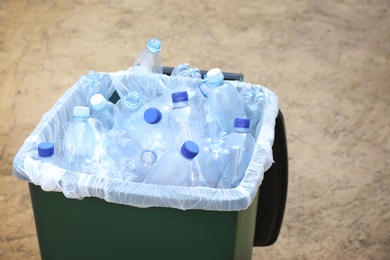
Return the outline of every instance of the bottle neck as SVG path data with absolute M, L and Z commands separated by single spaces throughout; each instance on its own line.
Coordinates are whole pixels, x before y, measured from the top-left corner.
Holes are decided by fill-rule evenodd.
M 206 80 L 205 82 L 208 87 L 212 88 L 216 88 L 223 85 L 224 84 L 224 80 L 222 80 L 218 82 L 214 83 L 210 83 L 210 82 Z
M 234 132 L 241 133 L 248 133 L 249 132 L 249 128 L 235 127 L 234 130 Z
M 174 109 L 178 108 L 182 108 L 188 106 L 188 101 L 183 101 L 179 102 L 175 102 L 174 104 L 174 108 L 173 106 Z
M 88 118 L 90 117 L 83 117 L 77 116 L 73 116 L 73 120 L 79 122 L 88 122 Z

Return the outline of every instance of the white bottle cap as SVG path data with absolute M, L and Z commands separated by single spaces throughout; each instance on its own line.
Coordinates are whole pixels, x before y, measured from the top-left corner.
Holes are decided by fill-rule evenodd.
M 89 117 L 90 113 L 90 111 L 89 107 L 77 106 L 75 106 L 73 110 L 73 116 L 78 117 Z
M 107 102 L 103 95 L 99 94 L 96 94 L 92 96 L 90 100 L 91 107 L 97 110 L 101 110 L 102 109 L 106 106 Z
M 215 84 L 221 82 L 224 78 L 222 71 L 218 68 L 213 68 L 207 72 L 207 81 L 212 84 Z

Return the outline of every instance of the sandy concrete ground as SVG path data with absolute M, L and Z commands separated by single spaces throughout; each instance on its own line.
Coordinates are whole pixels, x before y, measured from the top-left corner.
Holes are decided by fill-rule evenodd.
M 0 224 L 0 259 L 39 259 L 39 250 L 27 184 L 12 176 L 12 160 L 22 143 L 39 122 L 41 117 L 80 75 L 85 75 L 88 70 L 103 71 L 116 71 L 130 67 L 150 36 L 159 37 L 163 43 L 162 57 L 164 65 L 171 66 L 185 62 L 202 69 L 218 67 L 225 71 L 244 72 L 246 82 L 262 84 L 275 92 L 280 100 L 280 107 L 285 117 L 289 149 L 289 191 L 284 221 L 278 241 L 269 248 L 253 248 L 253 259 L 390 259 L 390 253 L 390 39 L 390 2 L 385 0 L 340 0 L 318 1 L 303 0 L 225 1 L 123 1 L 119 0 L 67 1 L 4 1 L 0 2 Z

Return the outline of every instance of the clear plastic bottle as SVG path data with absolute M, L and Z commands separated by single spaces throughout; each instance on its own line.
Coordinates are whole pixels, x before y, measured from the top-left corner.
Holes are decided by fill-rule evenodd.
M 137 111 L 142 107 L 143 103 L 140 96 L 138 92 L 130 91 L 127 95 L 122 98 L 115 104 L 113 116 L 114 118 L 114 128 L 118 130 L 127 130 L 132 134 L 136 131 L 138 126 L 136 122 L 140 122 L 141 118 L 136 118 L 138 114 Z
M 202 139 L 205 135 L 204 127 L 201 118 L 195 109 L 192 108 L 188 103 L 188 95 L 186 91 L 178 92 L 172 93 L 173 108 L 169 116 L 169 128 L 171 132 L 172 138 L 172 147 L 179 150 L 183 143 L 188 140 L 191 140 L 197 143 L 202 143 Z
M 54 144 L 50 142 L 42 142 L 38 145 L 37 149 L 38 153 L 38 159 L 43 162 L 48 162 L 54 165 L 61 167 L 61 162 L 59 157 L 55 155 L 55 153 Z
M 246 117 L 250 118 L 251 122 L 251 127 L 250 127 L 252 135 L 257 136 L 258 134 L 257 127 L 261 127 L 262 118 L 266 106 L 268 101 L 268 96 L 267 92 L 265 92 L 263 87 L 259 85 L 254 85 L 247 83 L 240 91 L 242 98 L 244 102 L 244 108 Z
M 162 73 L 163 68 L 161 59 L 159 54 L 161 50 L 161 41 L 155 38 L 151 38 L 148 42 L 145 49 L 136 59 L 132 68 L 132 75 L 130 78 L 130 89 L 137 92 L 141 94 L 142 99 L 148 102 L 153 99 L 164 91 L 164 85 L 160 81 Z
M 228 135 L 225 141 L 225 144 L 230 153 L 226 174 L 223 175 L 218 185 L 219 188 L 231 188 L 236 187 L 240 183 L 244 176 L 246 170 L 251 160 L 252 155 L 255 145 L 255 140 L 249 131 L 250 123 L 250 118 L 235 118 L 234 125 L 234 131 L 229 134 Z
M 204 83 L 199 88 L 199 90 L 206 99 L 204 105 L 205 106 L 204 111 L 207 112 L 203 115 L 208 135 L 213 139 L 215 139 L 220 131 L 229 133 L 233 131 L 234 119 L 237 117 L 244 117 L 245 113 L 243 107 L 243 102 L 241 96 L 235 86 L 229 82 L 224 80 L 224 76 L 220 69 L 215 68 L 208 71 L 205 77 Z
M 101 73 L 95 72 L 91 70 L 92 71 L 89 71 L 87 75 L 83 76 L 80 77 L 77 83 L 81 88 L 85 94 L 84 96 L 86 97 L 85 104 L 83 103 L 79 105 L 88 106 L 91 97 L 95 94 L 99 93 L 103 95 L 104 97 L 108 98 L 109 94 L 109 86 L 112 84 L 111 81 L 110 75 L 107 73 Z
M 145 110 L 144 115 L 144 119 L 146 123 L 139 136 L 138 139 L 141 143 L 143 147 L 143 152 L 141 153 L 140 160 L 142 166 L 145 167 L 145 171 L 149 172 L 151 169 L 161 157 L 171 149 L 170 142 L 170 133 L 167 122 L 166 118 L 169 111 L 165 110 L 160 111 L 159 109 L 152 107 Z
M 197 186 L 205 186 L 207 185 L 203 177 L 199 163 L 196 158 L 199 152 L 199 148 L 197 144 L 191 141 L 187 141 L 181 146 L 180 150 L 173 150 L 167 153 L 161 160 L 150 174 L 145 178 L 144 183 L 163 185 L 190 186 L 192 187 Z
M 201 160 L 200 158 L 202 169 L 203 175 L 207 183 L 208 187 L 215 188 L 220 180 L 222 176 L 226 175 L 227 167 L 229 159 L 229 150 L 223 146 L 223 139 L 212 141 L 210 140 L 207 146 L 204 146 L 204 152 Z
M 99 94 L 96 94 L 91 97 L 90 102 L 91 108 L 91 117 L 92 117 L 100 121 L 103 126 L 107 129 L 107 131 L 111 129 L 113 126 L 114 122 L 113 117 L 113 113 L 115 105 L 111 102 L 106 99 L 103 95 Z
M 116 171 L 113 177 L 128 181 L 138 181 L 139 178 L 142 177 L 140 172 L 138 171 L 139 167 L 139 158 L 142 151 L 142 146 L 137 139 L 132 136 L 128 131 L 124 130 L 120 130 L 112 129 L 107 133 L 106 137 L 103 142 L 103 146 L 104 150 L 109 157 L 116 163 L 115 171 Z
M 88 122 L 90 112 L 89 107 L 75 106 L 73 110 L 73 120 L 68 126 L 65 133 L 63 144 L 63 152 L 66 160 L 66 164 L 68 169 L 74 171 L 81 171 L 82 166 L 86 159 L 92 159 L 94 155 L 95 149 L 95 136 L 94 132 L 92 128 Z

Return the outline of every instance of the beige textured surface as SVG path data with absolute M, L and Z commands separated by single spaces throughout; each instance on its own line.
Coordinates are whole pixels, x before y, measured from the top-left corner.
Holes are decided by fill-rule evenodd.
M 276 92 L 280 100 L 280 107 L 285 117 L 289 149 L 289 191 L 284 221 L 278 241 L 269 248 L 253 248 L 253 259 L 390 259 L 390 253 L 390 4 L 387 0 L 273 1 L 149 1 L 100 0 L 86 1 L 3 1 L 0 6 L 0 259 L 39 259 L 39 252 L 30 200 L 26 183 L 12 176 L 12 159 L 27 136 L 35 128 L 41 117 L 80 75 L 85 75 L 88 70 L 103 71 L 116 71 L 130 67 L 150 36 L 159 37 L 163 43 L 162 57 L 164 65 L 171 66 L 185 62 L 202 69 L 218 67 L 224 71 L 243 72 L 247 81 L 261 84 Z

